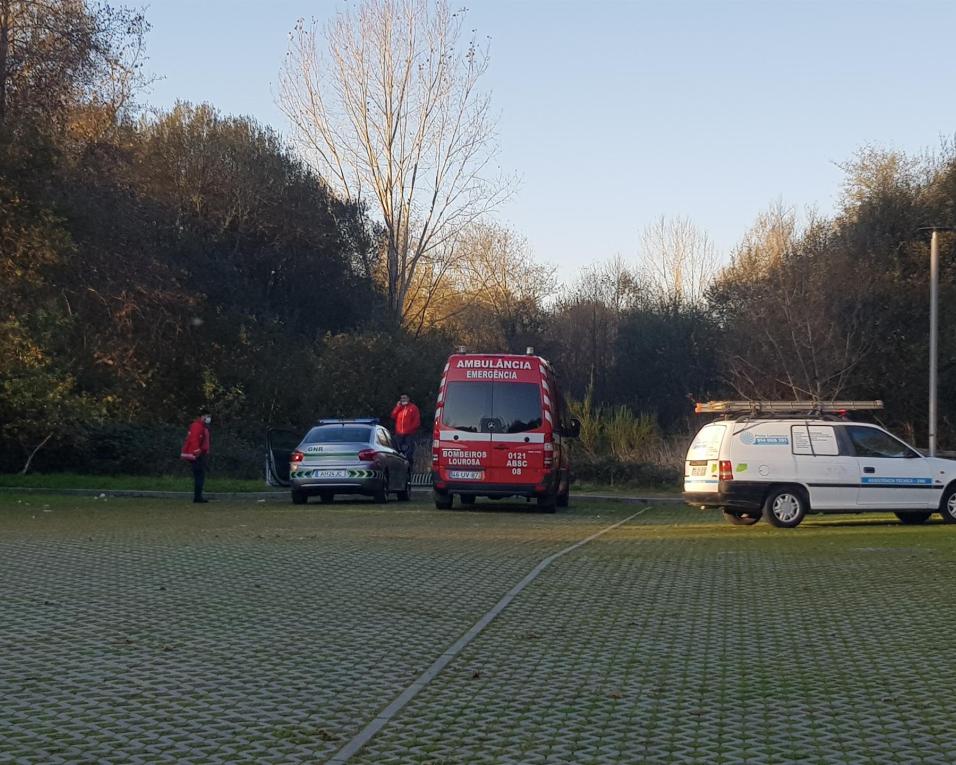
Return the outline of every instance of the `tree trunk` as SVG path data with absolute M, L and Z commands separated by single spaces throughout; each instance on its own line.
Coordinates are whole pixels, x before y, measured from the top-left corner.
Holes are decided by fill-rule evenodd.
M 54 433 L 51 433 L 42 440 L 40 444 L 36 446 L 30 454 L 21 472 L 21 475 L 27 475 L 28 473 L 33 459 L 37 453 L 52 437 Z
M 8 63 L 10 32 L 10 26 L 12 19 L 10 4 L 11 0 L 0 0 L 0 130 L 5 124 L 6 99 L 8 72 Z

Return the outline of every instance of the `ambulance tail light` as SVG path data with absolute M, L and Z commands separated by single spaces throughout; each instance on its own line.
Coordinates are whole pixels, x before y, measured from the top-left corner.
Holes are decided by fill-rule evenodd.
M 376 449 L 364 449 L 359 451 L 357 456 L 360 461 L 368 461 L 370 462 L 375 460 L 377 453 Z
M 733 480 L 733 475 L 732 462 L 728 460 L 719 460 L 718 477 L 719 481 L 728 481 Z
M 291 453 L 290 458 L 290 462 L 297 463 L 302 462 L 305 456 L 303 452 L 296 450 Z

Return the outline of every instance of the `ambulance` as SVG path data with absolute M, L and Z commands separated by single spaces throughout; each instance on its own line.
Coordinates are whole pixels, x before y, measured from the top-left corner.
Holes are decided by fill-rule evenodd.
M 550 513 L 569 504 L 570 476 L 568 440 L 579 436 L 580 423 L 569 416 L 552 366 L 529 347 L 526 354 L 483 354 L 460 352 L 452 355 L 445 366 L 440 384 L 433 431 L 432 474 L 435 504 L 438 509 L 451 509 L 456 495 L 464 506 L 473 504 L 478 496 L 491 498 L 520 497 L 535 499 L 540 510 Z
M 849 413 L 883 408 L 880 401 L 813 402 L 809 401 L 720 401 L 697 404 L 697 413 L 720 416 L 700 429 L 686 454 L 683 498 L 692 506 L 721 509 L 726 519 L 734 525 L 752 525 L 762 518 L 775 527 L 796 528 L 808 513 L 893 512 L 903 524 L 925 523 L 936 512 L 947 523 L 956 523 L 956 461 L 926 456 L 877 425 L 848 420 Z

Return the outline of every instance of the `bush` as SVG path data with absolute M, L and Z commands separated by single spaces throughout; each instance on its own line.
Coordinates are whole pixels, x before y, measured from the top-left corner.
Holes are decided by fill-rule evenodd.
M 39 451 L 31 468 L 36 472 L 73 472 L 104 475 L 120 474 L 157 476 L 175 474 L 185 469 L 179 456 L 188 425 L 117 423 L 83 426 L 70 436 L 65 436 L 61 448 Z M 212 430 L 212 456 L 210 462 L 210 474 L 222 477 L 255 479 L 263 476 L 264 452 L 264 434 L 258 435 L 259 428 L 239 423 Z
M 572 472 L 574 480 L 607 485 L 637 486 L 655 488 L 673 488 L 679 485 L 682 477 L 681 470 L 674 467 L 651 463 L 623 461 L 613 456 L 604 456 L 594 457 L 582 454 L 572 457 Z

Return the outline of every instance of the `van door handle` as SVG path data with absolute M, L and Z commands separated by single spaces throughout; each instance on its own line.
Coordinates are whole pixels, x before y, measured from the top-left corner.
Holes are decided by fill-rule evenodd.
M 876 472 L 874 467 L 863 467 L 863 472 L 868 474 L 872 474 Z

